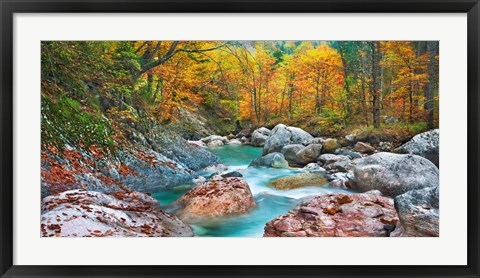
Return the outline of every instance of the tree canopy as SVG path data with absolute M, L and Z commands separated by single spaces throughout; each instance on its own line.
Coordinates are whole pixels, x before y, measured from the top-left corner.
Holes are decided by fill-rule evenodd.
M 42 42 L 42 106 L 43 120 L 42 139 L 47 141 L 71 134 L 70 138 L 92 144 L 96 137 L 105 144 L 115 145 L 115 126 L 104 117 L 115 117 L 134 122 L 147 117 L 163 124 L 178 120 L 179 110 L 183 109 L 194 110 L 200 106 L 210 111 L 212 117 L 225 119 L 231 123 L 238 121 L 255 125 L 271 125 L 282 122 L 303 125 L 319 126 L 328 130 L 340 129 L 351 126 L 373 126 L 378 129 L 388 117 L 404 123 L 422 123 L 430 128 L 438 125 L 438 42 L 390 41 L 59 41 L 55 42 Z M 59 126 L 69 126 L 60 131 Z

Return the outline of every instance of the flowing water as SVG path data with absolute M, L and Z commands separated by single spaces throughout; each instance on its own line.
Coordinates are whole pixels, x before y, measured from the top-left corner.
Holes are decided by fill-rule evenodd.
M 296 174 L 303 171 L 295 168 L 287 169 L 263 168 L 248 167 L 251 161 L 262 155 L 262 148 L 242 145 L 225 145 L 225 146 L 207 149 L 221 159 L 222 163 L 228 166 L 227 172 L 234 171 L 240 172 L 249 185 L 257 204 L 248 214 L 234 217 L 217 220 L 199 225 L 192 225 L 197 236 L 223 237 L 262 237 L 265 224 L 276 217 L 287 212 L 300 202 L 301 198 L 314 195 L 318 195 L 330 193 L 352 193 L 352 192 L 336 188 L 332 188 L 325 185 L 312 186 L 288 190 L 278 190 L 267 185 L 271 181 L 278 178 Z M 193 184 L 186 184 L 175 187 L 172 190 L 155 193 L 152 196 L 159 200 L 166 211 L 172 210 L 168 205 L 175 201 L 193 187 Z M 208 178 L 212 173 L 200 172 L 198 173 Z

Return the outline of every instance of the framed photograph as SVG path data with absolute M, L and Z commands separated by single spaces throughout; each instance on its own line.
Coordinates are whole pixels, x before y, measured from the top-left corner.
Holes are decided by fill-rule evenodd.
M 189 1 L 27 1 L 1 1 L 2 37 L 1 41 L 2 93 L 0 260 L 0 277 L 215 277 L 317 277 L 424 276 L 479 277 L 478 135 L 479 1 L 335 1 Z

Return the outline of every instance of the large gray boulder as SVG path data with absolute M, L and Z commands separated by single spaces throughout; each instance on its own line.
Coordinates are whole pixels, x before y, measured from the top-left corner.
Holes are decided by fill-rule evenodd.
M 408 154 L 413 154 L 421 156 L 426 158 L 433 162 L 435 165 L 439 166 L 439 129 L 435 129 L 422 133 L 418 134 L 409 141 L 401 146 L 397 149 L 397 153 Z
M 286 160 L 292 165 L 299 165 L 303 166 L 313 162 L 316 162 L 321 153 L 322 148 L 322 144 L 311 144 L 305 147 L 304 145 L 298 144 L 290 144 L 292 145 L 287 145 L 282 148 L 281 153 L 284 154 Z
M 391 234 L 391 236 L 410 237 L 439 237 L 439 187 L 432 187 L 419 190 L 413 190 L 398 196 L 394 200 L 396 209 L 400 220 L 396 228 Z
M 322 149 L 322 145 L 320 144 L 311 144 L 306 147 L 298 152 L 297 153 L 298 161 L 300 161 L 302 165 L 305 165 L 312 162 L 316 162 L 318 158 L 321 154 Z
M 176 185 L 190 181 L 191 179 L 195 177 L 195 172 L 179 163 L 164 156 L 152 150 L 145 149 L 140 152 L 140 150 L 136 153 L 124 151 L 119 152 L 118 154 L 123 164 L 133 171 L 136 174 L 122 175 L 117 180 L 125 185 L 130 189 L 148 192 L 170 188 Z M 85 189 L 102 192 L 109 192 L 96 187 L 94 182 L 88 182 L 89 186 Z
M 148 132 L 145 136 L 149 143 L 143 145 L 146 149 L 150 148 L 181 165 L 191 170 L 196 171 L 200 170 L 210 165 L 215 164 L 220 162 L 220 159 L 207 150 L 203 148 L 190 144 L 186 141 L 171 131 L 165 130 L 158 126 L 156 126 L 148 130 Z M 224 137 L 219 138 L 212 135 L 211 140 L 221 140 L 224 144 L 228 142 Z
M 250 163 L 249 167 L 262 167 L 281 168 L 288 168 L 288 163 L 285 159 L 283 154 L 275 152 L 274 153 L 270 153 L 254 160 Z
M 251 144 L 254 146 L 263 147 L 268 137 L 271 133 L 272 131 L 264 127 L 263 127 L 256 129 L 252 134 L 251 140 Z
M 296 127 L 288 127 L 282 124 L 279 124 L 273 128 L 271 134 L 265 142 L 263 150 L 264 155 L 269 153 L 276 152 L 280 152 L 283 147 L 290 144 L 304 144 L 309 140 L 313 139 L 313 136 L 301 129 Z
M 425 188 L 438 186 L 439 182 L 439 170 L 432 162 L 422 157 L 415 155 L 395 154 L 393 153 L 381 152 L 355 161 L 354 174 L 357 189 L 363 191 L 378 190 L 386 196 L 390 196 L 395 197 L 411 190 L 416 190 Z
M 305 149 L 305 146 L 301 144 L 292 144 L 284 146 L 281 150 L 281 152 L 284 156 L 287 161 L 291 164 L 300 164 L 300 162 L 298 160 L 297 153 L 302 150 Z

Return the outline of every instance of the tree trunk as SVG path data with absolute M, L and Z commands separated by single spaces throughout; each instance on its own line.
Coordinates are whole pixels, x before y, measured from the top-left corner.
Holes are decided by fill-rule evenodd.
M 428 41 L 427 44 L 427 50 L 429 53 L 429 62 L 428 69 L 429 81 L 427 84 L 426 92 L 425 107 L 427 111 L 427 122 L 430 129 L 434 128 L 434 98 L 435 80 L 436 82 L 435 73 L 435 56 L 438 50 L 438 42 L 434 41 Z
M 413 101 L 414 89 L 414 82 L 413 77 L 414 79 L 414 73 L 412 68 L 410 71 L 411 80 L 410 78 L 410 82 L 409 97 L 409 122 L 412 123 L 413 123 L 413 111 L 414 105 Z
M 380 42 L 371 42 L 372 58 L 372 85 L 373 91 L 372 89 L 373 107 L 373 123 L 375 128 L 380 128 L 380 118 L 381 110 L 380 93 L 381 95 L 380 86 L 380 61 L 381 57 L 380 48 Z
M 362 59 L 362 75 L 361 80 L 362 100 L 362 107 L 364 112 L 365 118 L 365 123 L 367 127 L 369 125 L 368 108 L 366 94 L 365 90 L 366 84 L 365 78 L 366 74 L 365 70 L 366 64 L 365 58 L 363 56 Z
M 148 96 L 152 96 L 153 94 L 153 74 L 150 72 L 148 72 L 147 75 L 147 94 Z
M 316 83 L 316 87 L 315 104 L 315 114 L 318 115 L 320 114 L 320 101 L 319 84 L 319 78 L 317 77 Z
M 154 92 L 153 98 L 153 102 L 155 102 L 158 94 L 160 92 L 162 84 L 162 80 L 159 76 L 158 78 L 155 91 Z
M 281 97 L 280 110 L 279 114 L 282 115 L 283 111 L 284 103 L 284 99 L 286 91 L 288 79 L 286 78 L 284 86 Z
M 348 65 L 345 56 L 343 48 L 341 48 L 340 54 L 342 62 L 343 67 L 344 79 L 344 85 L 346 96 L 346 111 L 347 117 L 349 117 L 351 113 L 351 106 L 350 102 L 351 94 L 348 79 Z

